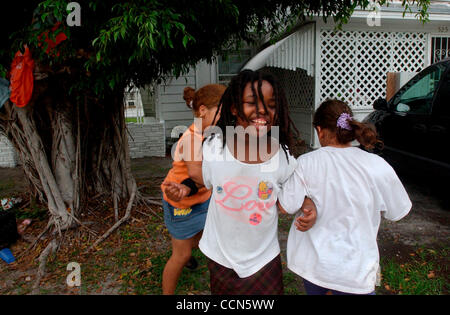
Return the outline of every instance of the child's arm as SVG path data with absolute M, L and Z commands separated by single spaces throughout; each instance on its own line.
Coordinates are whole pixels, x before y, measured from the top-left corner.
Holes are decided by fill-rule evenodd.
M 202 153 L 202 141 L 201 137 L 198 133 L 194 133 L 184 139 L 185 151 L 190 154 L 183 154 L 183 146 L 180 147 L 180 152 L 183 156 L 183 160 L 187 168 L 189 179 L 190 177 L 193 181 L 201 186 L 204 186 L 203 178 L 202 173 L 202 162 L 203 158 Z
M 297 230 L 304 232 L 305 232 L 311 228 L 315 223 L 317 218 L 317 211 L 316 207 L 314 203 L 310 198 L 306 197 L 304 201 L 300 210 L 303 212 L 303 215 L 297 218 L 295 224 L 297 228 Z
M 204 186 L 202 172 L 202 162 L 200 161 L 185 161 L 186 167 L 187 165 L 188 174 L 191 179 L 198 184 L 202 186 Z
M 385 219 L 392 221 L 397 221 L 407 215 L 412 208 L 412 204 L 407 192 L 394 170 L 388 163 L 383 160 L 378 167 L 379 171 L 376 181 L 377 192 L 376 197 L 377 209 L 381 210 Z
M 281 212 L 293 214 L 299 210 L 303 213 L 295 220 L 295 224 L 298 230 L 304 232 L 310 229 L 315 223 L 317 216 L 317 210 L 313 201 L 307 197 L 309 194 L 303 176 L 302 165 L 298 159 L 298 163 L 295 170 L 282 185 L 282 188 L 278 196 L 278 205 Z
M 300 209 L 303 213 L 302 216 L 298 217 L 295 222 L 295 225 L 299 231 L 305 232 L 311 228 L 315 223 L 317 218 L 317 212 L 316 207 L 314 203 L 310 198 L 306 197 Z M 277 205 L 280 212 L 284 214 L 288 214 L 288 213 L 282 206 L 279 201 L 277 201 Z

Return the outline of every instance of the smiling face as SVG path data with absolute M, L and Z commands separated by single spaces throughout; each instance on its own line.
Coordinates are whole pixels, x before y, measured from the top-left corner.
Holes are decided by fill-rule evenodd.
M 253 130 L 255 130 L 258 137 L 265 135 L 271 128 L 274 122 L 276 107 L 273 88 L 269 82 L 264 80 L 261 86 L 261 95 L 258 94 L 258 82 L 253 82 L 253 87 L 256 92 L 256 96 L 252 91 L 251 82 L 247 83 L 243 92 L 243 107 L 242 109 L 243 115 L 246 119 L 239 116 L 236 108 L 232 108 L 232 114 L 237 118 L 237 124 L 243 127 L 244 129 L 250 126 L 255 127 L 250 129 L 249 130 L 251 135 Z M 265 106 L 263 103 L 264 99 Z

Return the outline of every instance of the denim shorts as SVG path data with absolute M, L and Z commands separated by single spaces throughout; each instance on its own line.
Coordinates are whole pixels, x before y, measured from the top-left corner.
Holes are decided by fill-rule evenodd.
M 169 233 L 176 239 L 184 240 L 192 237 L 204 229 L 205 222 L 210 199 L 200 204 L 194 205 L 188 208 L 180 209 L 182 208 L 175 208 L 162 198 L 164 213 L 164 220 Z

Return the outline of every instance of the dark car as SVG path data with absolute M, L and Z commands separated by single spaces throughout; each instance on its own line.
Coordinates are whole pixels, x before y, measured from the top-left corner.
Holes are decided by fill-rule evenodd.
M 381 154 L 396 170 L 407 168 L 417 171 L 434 172 L 439 175 L 450 176 L 450 58 L 429 66 L 415 76 L 409 81 L 388 101 L 384 99 L 378 99 L 373 106 L 375 110 L 365 118 L 363 122 L 370 122 L 375 125 L 380 138 L 384 144 Z

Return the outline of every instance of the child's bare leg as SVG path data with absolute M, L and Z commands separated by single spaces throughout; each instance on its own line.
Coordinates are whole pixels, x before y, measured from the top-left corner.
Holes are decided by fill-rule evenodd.
M 192 247 L 194 249 L 198 248 L 199 242 L 201 238 L 203 230 L 199 232 L 191 239 L 193 240 Z
M 174 294 L 178 280 L 184 267 L 189 260 L 191 256 L 195 236 L 189 239 L 183 240 L 179 240 L 172 237 L 172 254 L 165 266 L 163 273 L 162 282 L 162 286 L 163 294 L 167 295 Z

